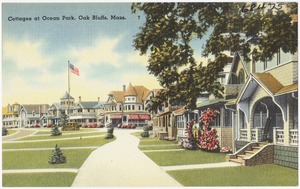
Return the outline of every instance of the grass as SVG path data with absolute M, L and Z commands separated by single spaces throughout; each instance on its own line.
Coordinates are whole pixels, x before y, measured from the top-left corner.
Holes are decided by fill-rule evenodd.
M 226 158 L 226 154 L 220 153 L 215 153 L 205 152 L 198 150 L 185 150 L 183 151 L 178 151 L 158 152 L 145 152 L 145 154 L 157 164 L 160 166 L 182 165 L 197 164 L 214 163 L 221 162 L 225 162 Z
M 99 131 L 99 129 L 91 128 L 80 128 L 80 130 L 76 131 L 62 131 L 63 134 L 80 133 L 81 132 L 92 132 Z M 41 135 L 51 133 L 51 128 L 47 128 L 47 129 L 38 130 L 35 134 L 36 135 Z
M 68 133 L 70 134 L 64 133 L 61 134 L 63 135 L 55 136 L 50 136 L 51 134 L 51 132 L 46 133 L 50 135 L 46 136 L 42 135 L 35 135 L 24 138 L 23 138 L 17 141 L 30 140 L 40 140 L 49 139 L 68 138 L 77 137 L 92 136 L 97 135 L 106 134 L 106 132 L 100 132 L 84 133 L 80 133 L 74 134 Z
M 142 138 L 140 141 L 139 145 L 163 145 L 174 144 L 178 144 L 178 141 L 171 141 L 163 140 L 159 140 L 155 138 Z
M 41 142 L 30 142 L 6 143 L 2 143 L 2 148 L 5 149 L 11 149 L 30 148 L 55 148 L 53 147 L 57 144 L 60 147 L 73 147 L 92 146 L 100 146 L 112 141 L 116 139 L 115 138 L 111 139 L 104 139 L 104 135 L 103 137 L 91 138 L 84 138 L 80 139 L 78 136 L 78 139 L 68 140 L 49 141 Z
M 3 151 L 2 154 L 2 166 L 3 170 L 16 169 L 31 169 L 54 168 L 80 168 L 83 163 L 85 160 L 94 149 L 61 149 L 63 154 L 65 155 L 67 159 L 67 163 L 61 164 L 49 164 L 48 161 L 54 149 L 54 147 L 53 146 L 53 150 L 25 151 Z
M 72 183 L 76 176 L 76 173 L 65 173 L 60 172 L 56 173 L 33 173 L 27 174 L 29 173 L 23 174 L 24 173 L 14 174 L 2 174 L 2 183 L 3 187 L 68 187 L 72 185 Z
M 8 134 L 6 135 L 10 135 L 17 132 L 19 130 L 14 130 L 8 129 L 7 132 L 8 130 Z
M 222 168 L 200 169 L 188 170 L 172 171 L 168 171 L 168 175 L 169 174 L 184 186 L 298 186 L 298 170 L 293 169 L 280 166 L 273 164 L 269 164 L 267 165 L 263 165 L 250 167 L 248 166 L 234 167 Z
M 169 144 L 165 145 L 161 145 L 159 146 L 153 145 L 139 146 L 139 149 L 142 150 L 160 150 L 175 149 L 182 149 L 179 145 L 171 144 L 167 145 Z

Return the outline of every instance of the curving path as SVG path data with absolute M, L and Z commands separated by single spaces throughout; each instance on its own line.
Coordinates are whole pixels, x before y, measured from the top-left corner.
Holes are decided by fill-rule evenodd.
M 178 187 L 183 186 L 170 176 L 143 153 L 138 149 L 139 139 L 136 137 L 130 134 L 134 130 L 122 130 L 114 129 L 114 135 L 116 136 L 116 140 L 101 147 L 91 153 L 79 170 L 77 175 L 71 187 L 121 187 L 158 187 L 156 186 L 165 187 Z
M 4 136 L 2 136 L 2 142 L 10 141 L 26 137 L 35 133 L 37 131 L 34 129 L 19 129 L 18 131 L 10 135 Z

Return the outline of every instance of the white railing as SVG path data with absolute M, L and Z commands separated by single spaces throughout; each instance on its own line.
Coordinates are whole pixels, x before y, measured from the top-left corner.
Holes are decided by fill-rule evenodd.
M 298 145 L 298 129 L 293 129 L 289 131 L 289 141 L 290 145 Z
M 251 129 L 251 141 L 255 142 L 259 142 L 262 141 L 263 137 L 263 128 L 253 128 L 255 129 Z
M 247 140 L 247 129 L 240 129 L 240 140 Z
M 284 144 L 284 130 L 282 129 L 277 128 L 279 127 L 274 127 L 273 130 L 273 139 L 275 144 Z

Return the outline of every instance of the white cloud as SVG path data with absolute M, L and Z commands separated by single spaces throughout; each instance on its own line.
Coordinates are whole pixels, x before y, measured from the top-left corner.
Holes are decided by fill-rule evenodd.
M 106 38 L 102 37 L 95 40 L 92 46 L 79 48 L 75 48 L 71 49 L 71 56 L 76 64 L 81 66 L 82 64 L 82 67 L 86 66 L 90 66 L 98 64 L 109 64 L 115 67 L 120 67 L 121 65 L 121 55 L 117 52 L 116 48 L 119 44 L 122 37 Z
M 8 60 L 12 61 L 16 64 L 18 69 L 25 70 L 29 70 L 34 68 L 39 69 L 44 69 L 52 63 L 51 59 L 43 54 L 41 50 L 43 47 L 43 45 L 41 41 L 33 42 L 26 39 L 23 40 L 19 42 L 18 42 L 11 40 L 4 40 L 3 43 L 3 61 Z
M 141 55 L 136 51 L 134 51 L 134 53 L 129 54 L 127 58 L 127 61 L 130 63 L 141 64 L 139 65 L 147 66 L 148 64 L 148 55 Z
M 124 74 L 122 77 L 123 81 L 126 81 L 126 85 L 130 82 L 135 86 L 139 85 L 143 85 L 144 86 L 150 90 L 161 88 L 162 88 L 159 84 L 157 80 L 153 75 L 147 74 L 142 74 L 134 73 L 136 74 L 129 73 L 131 74 Z

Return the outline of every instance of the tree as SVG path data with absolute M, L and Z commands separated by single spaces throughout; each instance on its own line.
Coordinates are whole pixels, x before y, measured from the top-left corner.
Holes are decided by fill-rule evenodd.
M 51 128 L 51 136 L 58 136 L 62 134 L 59 129 L 58 126 L 59 125 L 53 125 Z
M 157 78 L 161 86 L 165 89 L 155 100 L 162 102 L 167 99 L 171 104 L 178 102 L 184 102 L 187 108 L 194 109 L 196 105 L 197 98 L 202 92 L 206 91 L 218 97 L 222 95 L 223 87 L 215 80 L 227 62 L 227 56 L 222 52 L 227 51 L 240 52 L 248 61 L 251 57 L 254 61 L 266 61 L 272 59 L 275 54 L 281 49 L 285 52 L 295 53 L 297 50 L 297 24 L 291 24 L 291 20 L 290 15 L 292 11 L 285 12 L 282 10 L 274 11 L 268 10 L 264 15 L 260 9 L 246 13 L 241 12 L 244 3 L 174 3 L 132 3 L 132 13 L 139 11 L 144 13 L 146 21 L 135 36 L 134 42 L 134 46 L 142 55 L 150 53 L 147 70 Z M 204 44 L 202 54 L 203 56 L 212 58 L 213 60 L 208 62 L 206 67 L 202 62 L 199 63 L 194 56 L 194 50 L 191 44 L 196 42 Z M 246 42 L 245 37 L 248 39 L 257 39 L 257 47 L 251 50 L 250 44 Z M 295 13 L 294 5 L 288 4 L 292 9 Z M 251 52 L 254 56 L 250 57 Z M 269 6 L 264 9 L 270 9 Z
M 50 164 L 59 164 L 66 163 L 66 161 L 67 161 L 65 156 L 63 154 L 60 149 L 57 145 L 56 143 L 55 149 L 54 149 L 48 162 Z
M 63 114 L 62 113 L 61 118 L 59 122 L 59 126 L 63 127 L 62 128 L 66 127 L 68 120 L 68 116 L 69 115 Z

